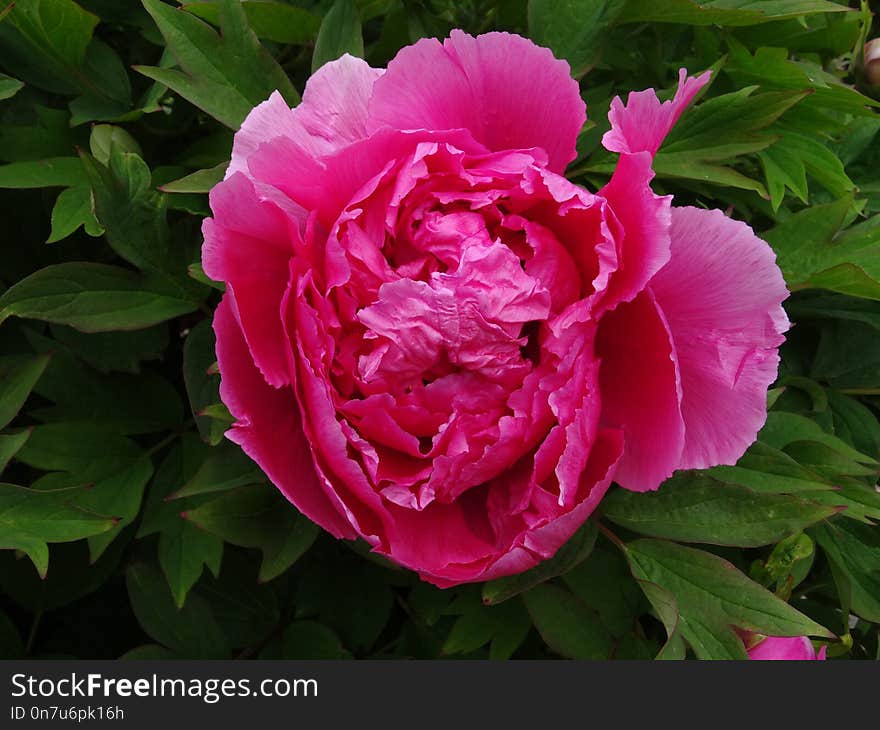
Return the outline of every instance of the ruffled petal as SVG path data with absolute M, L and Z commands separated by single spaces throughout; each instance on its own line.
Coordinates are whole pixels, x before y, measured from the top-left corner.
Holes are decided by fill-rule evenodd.
M 374 123 L 401 129 L 468 129 L 477 141 L 494 151 L 540 147 L 548 153 L 550 170 L 561 172 L 576 155 L 575 142 L 586 118 L 585 106 L 567 63 L 554 58 L 551 51 L 517 35 L 495 32 L 473 37 L 455 29 L 442 45 L 437 39 L 423 39 L 401 50 L 389 64 L 385 75 L 375 84 L 370 113 Z
M 650 183 L 654 176 L 649 154 L 622 154 L 610 182 L 598 193 L 608 203 L 618 231 L 615 237 L 617 245 L 617 267 L 609 277 L 606 289 L 599 294 L 596 311 L 611 309 L 620 302 L 630 301 L 643 290 L 653 275 L 669 261 L 670 251 L 671 196 L 658 196 L 651 190 Z
M 229 439 L 238 444 L 259 465 L 272 481 L 301 512 L 338 538 L 354 539 L 357 535 L 348 522 L 334 506 L 319 482 L 312 460 L 311 450 L 302 430 L 298 406 L 291 389 L 275 390 L 268 386 L 254 365 L 234 312 L 232 297 L 227 293 L 216 309 L 213 325 L 216 334 L 218 363 L 221 374 L 221 398 L 238 420 L 226 434 Z
M 651 287 L 667 319 L 677 354 L 681 373 L 682 411 L 686 428 L 685 446 L 679 468 L 699 468 L 735 463 L 753 441 L 766 419 L 766 390 L 777 377 L 778 349 L 790 324 L 780 303 L 789 295 L 771 247 L 756 236 L 747 224 L 727 218 L 721 211 L 673 207 L 672 228 L 672 255 L 668 264 L 652 280 Z
M 652 156 L 657 152 L 667 134 L 696 95 L 709 81 L 711 71 L 707 71 L 697 77 L 687 77 L 687 70 L 683 68 L 679 70 L 679 84 L 674 98 L 661 104 L 653 88 L 629 94 L 626 106 L 624 106 L 619 96 L 612 101 L 609 113 L 611 128 L 602 138 L 602 145 L 611 152 L 632 153 L 647 151 Z
M 307 82 L 300 105 L 292 110 L 277 91 L 251 111 L 234 138 L 231 160 L 226 176 L 238 171 L 248 173 L 248 159 L 264 143 L 275 138 L 283 137 L 293 141 L 311 155 L 317 157 L 325 156 L 367 136 L 367 107 L 375 80 L 384 72 L 369 66 L 365 61 L 346 54 L 338 59 L 323 65 Z
M 597 354 L 601 360 L 600 385 L 602 396 L 602 423 L 623 429 L 626 449 L 614 479 L 624 488 L 640 492 L 654 489 L 678 467 L 685 440 L 685 429 L 680 407 L 681 392 L 675 351 L 667 324 L 650 291 L 646 290 L 633 301 L 622 305 L 602 319 L 596 343 Z

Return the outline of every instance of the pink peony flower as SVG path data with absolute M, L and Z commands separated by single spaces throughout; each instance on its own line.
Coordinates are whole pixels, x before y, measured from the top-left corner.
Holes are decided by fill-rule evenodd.
M 297 508 L 338 538 L 364 538 L 372 548 L 441 587 L 520 572 L 553 555 L 594 510 L 613 479 L 629 490 L 653 490 L 676 469 L 734 463 L 765 421 L 766 390 L 777 374 L 777 350 L 788 323 L 780 304 L 787 293 L 771 249 L 746 226 L 714 210 L 675 207 L 650 189 L 652 155 L 709 75 L 682 79 L 674 99 L 661 104 L 653 91 L 633 93 L 627 106 L 615 99 L 605 146 L 622 154 L 609 185 L 593 194 L 564 178 L 586 110 L 567 64 L 523 37 L 498 32 L 475 37 L 455 30 L 444 44 L 429 38 L 403 49 L 384 71 L 348 55 L 324 66 L 308 81 L 302 103 L 292 111 L 277 93 L 252 111 L 237 134 L 227 177 L 210 192 L 213 218 L 204 221 L 204 268 L 228 287 L 214 319 L 223 400 L 238 420 L 227 435 L 250 455 Z
M 809 639 L 803 636 L 799 637 L 757 637 L 758 643 L 752 645 L 748 650 L 749 658 L 753 660 L 784 660 L 793 661 L 816 660 L 826 660 L 826 647 L 821 647 L 818 654 Z

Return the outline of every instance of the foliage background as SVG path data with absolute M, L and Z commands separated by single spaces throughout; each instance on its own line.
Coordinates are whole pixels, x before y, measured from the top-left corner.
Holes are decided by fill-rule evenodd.
M 0 261 L 0 545 L 0 622 L 0 657 L 229 657 L 314 658 L 359 657 L 623 658 L 742 657 L 744 650 L 731 625 L 771 634 L 809 634 L 838 659 L 874 659 L 880 655 L 880 498 L 876 486 L 880 451 L 880 116 L 862 65 L 862 45 L 880 30 L 866 2 L 710 0 L 469 0 L 198 0 L 184 4 L 149 0 L 0 0 Z M 655 188 L 682 203 L 721 208 L 748 222 L 774 246 L 793 294 L 785 306 L 793 321 L 767 426 L 739 465 L 674 477 L 655 494 L 609 493 L 598 514 L 552 561 L 523 576 L 443 592 L 369 556 L 361 546 L 334 541 L 293 510 L 240 451 L 221 437 L 230 417 L 218 400 L 210 316 L 220 294 L 199 268 L 200 220 L 208 212 L 206 191 L 223 173 L 234 130 L 252 106 L 277 87 L 293 105 L 311 70 L 347 51 L 383 67 L 399 48 L 423 36 L 443 37 L 452 28 L 519 31 L 571 61 L 590 114 L 568 176 L 594 190 L 606 180 L 615 160 L 598 146 L 612 95 L 650 86 L 671 91 L 679 67 L 717 72 L 699 104 L 687 112 L 657 157 Z

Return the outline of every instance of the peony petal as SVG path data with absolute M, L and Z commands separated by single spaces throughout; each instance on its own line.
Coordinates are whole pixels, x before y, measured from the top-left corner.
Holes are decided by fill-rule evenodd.
M 376 82 L 369 111 L 376 125 L 384 124 L 399 129 L 425 129 L 438 130 L 462 128 L 469 130 L 477 141 L 494 151 L 522 148 L 541 147 L 548 153 L 550 169 L 560 173 L 576 155 L 575 143 L 586 117 L 584 105 L 567 63 L 554 58 L 551 51 L 519 36 L 495 32 L 474 37 L 455 29 L 443 44 L 434 39 L 423 39 L 401 50 L 389 64 L 385 75 Z
M 671 196 L 656 196 L 649 186 L 654 175 L 649 154 L 622 154 L 610 182 L 598 193 L 608 204 L 621 232 L 616 235 L 618 267 L 609 276 L 607 288 L 598 295 L 599 302 L 593 309 L 599 311 L 610 309 L 622 301 L 630 301 L 644 289 L 650 278 L 669 261 L 670 249 Z
M 673 99 L 660 103 L 653 88 L 629 94 L 626 106 L 624 106 L 619 96 L 612 101 L 609 113 L 609 119 L 612 128 L 602 137 L 602 143 L 605 148 L 613 152 L 629 153 L 648 152 L 653 156 L 658 150 L 667 134 L 696 95 L 709 81 L 711 71 L 707 71 L 697 77 L 687 77 L 687 70 L 683 68 L 679 70 L 679 84 Z
M 367 107 L 375 80 L 382 75 L 383 70 L 371 68 L 365 61 L 346 54 L 336 60 L 325 64 L 307 82 L 300 105 L 292 110 L 277 91 L 250 112 L 235 136 L 230 165 L 227 171 L 227 177 L 236 172 L 248 172 L 248 159 L 262 144 L 278 137 L 290 139 L 313 157 L 325 156 L 367 136 Z
M 600 385 L 602 396 L 602 423 L 622 428 L 626 447 L 614 480 L 625 488 L 634 491 L 653 490 L 678 467 L 685 439 L 685 431 L 680 406 L 680 390 L 675 353 L 666 322 L 650 291 L 646 290 L 633 301 L 622 305 L 602 319 L 596 343 L 597 354 L 601 360 Z
M 772 249 L 745 224 L 728 218 L 720 211 L 673 207 L 671 262 L 652 279 L 651 287 L 669 323 L 681 370 L 682 413 L 686 427 L 685 447 L 679 468 L 699 468 L 735 463 L 753 441 L 766 419 L 766 390 L 777 376 L 778 350 L 789 324 L 780 303 L 789 295 Z
M 751 660 L 771 660 L 794 661 L 824 660 L 826 647 L 822 647 L 818 655 L 809 639 L 805 636 L 795 637 L 778 637 L 768 636 L 747 651 Z
M 324 492 L 313 465 L 311 450 L 302 430 L 298 406 L 292 391 L 288 389 L 275 390 L 267 385 L 254 365 L 234 313 L 232 297 L 227 293 L 216 309 L 214 321 L 218 362 L 221 375 L 221 398 L 238 421 L 225 435 L 238 445 L 259 465 L 272 481 L 301 512 L 335 536 L 353 539 L 357 534 Z
M 206 273 L 214 280 L 226 282 L 233 293 L 237 319 L 240 323 L 253 358 L 267 382 L 276 388 L 290 383 L 280 310 L 280 304 L 288 283 L 288 262 L 294 253 L 294 240 L 299 238 L 298 221 L 274 203 L 260 198 L 250 180 L 239 172 L 213 188 L 209 197 L 215 218 L 205 219 L 202 227 L 204 239 L 202 258 Z

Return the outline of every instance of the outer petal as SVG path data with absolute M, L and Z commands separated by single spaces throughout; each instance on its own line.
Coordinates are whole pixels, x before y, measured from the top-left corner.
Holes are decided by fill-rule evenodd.
M 266 384 L 253 362 L 234 313 L 232 298 L 227 293 L 217 308 L 214 320 L 218 361 L 221 374 L 221 397 L 238 421 L 227 433 L 228 438 L 238 444 L 266 473 L 273 482 L 300 511 L 335 536 L 353 539 L 358 535 L 325 494 L 314 469 L 310 448 L 302 430 L 298 406 L 292 391 L 288 389 L 275 390 Z
M 678 467 L 685 439 L 685 430 L 679 403 L 681 396 L 675 352 L 667 325 L 649 290 L 630 302 L 622 305 L 602 319 L 597 340 L 597 354 L 601 358 L 600 385 L 602 396 L 602 423 L 619 427 L 624 431 L 625 451 L 614 479 L 621 485 L 633 491 L 653 490 Z
M 803 636 L 799 637 L 776 637 L 768 636 L 747 651 L 751 660 L 778 660 L 793 661 L 824 660 L 826 647 L 822 647 L 818 655 L 809 639 Z
M 239 172 L 213 188 L 210 195 L 211 204 L 215 217 L 203 221 L 204 242 L 202 257 L 206 273 L 214 280 L 227 282 L 235 297 L 234 302 L 239 320 L 253 358 L 267 382 L 275 388 L 290 383 L 280 312 L 281 301 L 288 283 L 288 261 L 294 253 L 294 242 L 299 236 L 295 211 L 285 211 L 273 202 L 260 198 L 251 182 Z
M 654 278 L 650 285 L 669 323 L 681 371 L 682 411 L 686 428 L 685 445 L 679 468 L 700 468 L 735 463 L 753 441 L 766 419 L 766 390 L 777 376 L 778 350 L 789 324 L 780 303 L 789 295 L 772 249 L 743 223 L 727 218 L 721 211 L 673 207 L 671 260 Z
M 295 142 L 309 154 L 319 157 L 332 153 L 366 136 L 367 105 L 371 95 L 374 81 L 384 72 L 380 69 L 371 68 L 365 61 L 346 54 L 340 58 L 324 65 L 307 82 L 301 104 L 294 109 L 290 108 L 278 92 L 274 92 L 267 100 L 253 109 L 235 135 L 230 166 L 227 172 L 227 177 L 237 171 L 248 172 L 248 158 L 264 143 L 278 137 L 285 137 Z
M 660 103 L 653 89 L 630 93 L 625 107 L 618 95 L 612 102 L 608 117 L 612 127 L 603 137 L 602 144 L 612 152 L 631 153 L 647 151 L 653 156 L 658 150 L 664 139 L 695 95 L 708 83 L 711 73 L 707 71 L 697 77 L 687 78 L 687 70 L 682 68 L 679 72 L 679 85 L 673 99 Z
M 610 275 L 606 289 L 599 296 L 599 310 L 610 309 L 622 301 L 630 301 L 644 289 L 650 278 L 669 261 L 670 249 L 671 196 L 660 197 L 652 192 L 650 183 L 654 176 L 649 155 L 645 153 L 622 154 L 611 180 L 598 194 L 609 202 L 611 211 L 621 230 L 616 236 L 618 268 Z
M 473 37 L 455 29 L 442 45 L 436 39 L 423 39 L 401 50 L 388 66 L 387 72 L 375 85 L 369 109 L 374 122 L 402 129 L 469 129 L 476 140 L 492 150 L 540 147 L 548 152 L 550 169 L 560 173 L 575 156 L 575 142 L 587 116 L 577 83 L 571 78 L 568 63 L 554 58 L 551 52 L 520 36 L 495 32 Z

